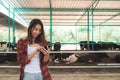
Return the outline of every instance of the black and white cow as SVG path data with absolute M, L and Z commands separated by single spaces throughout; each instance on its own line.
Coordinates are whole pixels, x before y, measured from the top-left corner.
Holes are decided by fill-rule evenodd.
M 54 62 L 59 63 L 61 60 L 61 53 L 52 53 L 50 54 L 52 58 L 52 61 L 56 61 Z M 61 47 L 61 43 L 59 42 L 55 42 L 54 47 L 53 46 L 54 50 L 52 51 L 60 51 Z
M 70 64 L 76 62 L 77 62 L 78 58 L 78 55 L 77 55 L 73 53 L 62 53 L 62 61 L 66 62 L 66 64 Z
M 116 43 L 112 42 L 102 42 L 100 41 L 96 43 L 95 41 L 88 41 L 90 42 L 86 41 L 80 41 L 80 44 L 79 42 L 81 50 L 116 50 L 116 49 L 120 50 L 119 44 L 118 46 Z
M 116 50 L 118 48 L 119 50 L 119 47 L 116 43 L 112 42 L 103 42 L 100 41 L 96 43 L 100 46 L 99 49 L 100 50 Z
M 95 41 L 88 41 L 90 42 L 86 41 L 80 41 L 79 43 L 81 50 L 97 50 L 99 47 L 98 43 L 97 45 Z
M 12 51 L 17 51 L 17 44 L 14 44 L 10 42 L 11 43 L 7 43 L 7 47 L 11 46 L 10 47 Z
M 78 58 L 78 62 L 88 62 L 92 63 L 97 62 L 101 62 L 101 59 L 104 58 L 109 58 L 109 56 L 105 53 L 88 53 L 84 55 L 83 55 Z M 84 54 L 84 53 L 83 52 L 83 54 Z

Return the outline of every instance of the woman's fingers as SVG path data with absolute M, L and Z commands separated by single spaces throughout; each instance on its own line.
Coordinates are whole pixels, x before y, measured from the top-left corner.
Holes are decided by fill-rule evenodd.
M 43 46 L 40 51 L 44 54 L 47 55 L 49 55 L 49 50 L 47 47 L 48 50 L 46 50 Z
M 47 51 L 43 46 L 41 49 L 41 51 L 45 52 L 46 51 Z
M 50 49 L 47 45 L 47 50 L 51 51 L 50 50 Z
M 42 48 L 42 46 L 38 46 L 37 49 L 39 52 Z

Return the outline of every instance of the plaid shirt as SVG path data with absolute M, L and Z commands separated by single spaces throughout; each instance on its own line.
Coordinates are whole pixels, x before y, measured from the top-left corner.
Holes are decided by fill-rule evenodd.
M 17 59 L 20 64 L 20 79 L 18 80 L 23 80 L 24 76 L 24 71 L 25 65 L 30 63 L 30 60 L 28 60 L 27 53 L 27 47 L 28 43 L 27 39 L 20 39 L 19 41 L 18 39 L 17 48 Z M 40 66 L 43 78 L 43 80 L 52 80 L 51 75 L 50 77 L 50 73 L 47 66 L 47 62 L 45 62 L 43 61 L 44 55 L 42 54 L 40 54 Z M 44 46 L 44 44 L 39 44 L 42 46 Z

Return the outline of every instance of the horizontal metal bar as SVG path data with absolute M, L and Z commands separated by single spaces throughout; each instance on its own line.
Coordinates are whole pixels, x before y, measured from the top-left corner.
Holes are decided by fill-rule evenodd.
M 20 75 L 18 74 L 0 74 L 0 77 L 18 77 Z
M 64 19 L 57 19 L 53 18 L 52 20 L 77 20 L 75 19 L 66 19 L 68 18 Z M 33 19 L 31 18 L 24 18 L 22 19 L 27 21 L 28 19 L 28 21 Z M 39 18 L 42 20 L 51 20 L 48 18 Z M 105 19 L 93 19 L 96 20 L 107 20 Z M 120 19 L 111 19 L 116 21 L 120 20 Z M 81 19 L 82 22 L 82 20 L 86 20 L 88 19 Z M 93 20 L 91 19 L 90 19 L 89 20 Z
M 73 76 L 71 77 L 76 76 L 120 76 L 120 74 L 119 73 L 115 73 L 109 74 L 110 73 L 106 74 L 51 74 L 51 76 L 58 76 L 62 77 L 63 76 L 67 76 L 65 77 L 70 76 L 70 77 Z M 5 76 L 8 77 L 19 77 L 19 74 L 0 74 L 0 77 L 4 76 L 5 78 Z
M 70 77 L 73 76 L 71 77 L 76 76 L 120 76 L 120 74 L 118 73 L 111 73 L 113 74 L 107 73 L 109 74 L 51 74 L 51 76 L 58 76 L 62 77 L 63 76 L 67 76 L 65 77 L 70 76 Z M 0 74 L 0 77 L 4 76 L 5 78 L 5 76 L 8 77 L 19 77 L 19 74 Z
M 76 51 L 70 50 L 72 51 L 68 50 L 69 51 L 64 50 L 62 51 L 50 51 L 50 53 L 79 53 L 77 54 L 84 53 L 120 53 L 120 51 L 115 50 L 117 51 L 110 50 L 108 51 L 105 50 L 103 51 L 84 51 L 86 50 L 82 51 Z M 15 53 L 17 52 L 0 52 L 1 54 L 6 53 L 12 53 L 10 54 Z
M 53 26 L 87 26 L 87 24 L 82 24 L 84 25 L 80 24 L 82 25 L 77 24 L 79 25 L 69 24 L 54 24 L 53 22 Z M 116 24 L 112 25 L 114 24 L 109 24 L 105 25 L 107 24 L 103 25 L 98 25 L 100 24 L 96 25 L 93 26 L 105 26 L 110 27 L 110 26 L 114 27 L 112 26 L 117 27 L 115 26 L 120 27 L 120 24 L 116 25 L 118 24 L 114 25 Z M 46 23 L 43 25 L 48 26 L 49 26 L 49 22 L 48 24 Z M 88 25 L 91 26 L 93 25 Z
M 53 21 L 52 23 L 66 23 L 64 24 L 69 23 L 73 23 L 71 24 L 75 23 L 71 21 L 68 22 L 68 21 L 61 22 L 60 20 L 56 22 Z M 120 22 L 111 22 L 107 23 L 106 21 L 107 24 L 111 23 L 114 24 L 118 25 L 116 24 L 120 25 L 118 23 Z M 99 26 L 102 25 L 102 24 L 99 25 L 100 22 L 96 21 L 98 22 L 95 22 L 97 26 L 98 23 Z M 78 22 L 80 23 L 84 23 L 84 24 L 88 22 L 87 21 L 85 22 Z M 43 22 L 45 23 L 49 23 L 49 21 L 45 21 L 47 22 Z M 27 23 L 31 22 L 27 20 L 26 23 Z M 86 25 L 87 25 L 88 24 L 86 24 Z M 103 24 L 103 25 L 104 25 L 105 24 Z M 112 26 L 113 26 L 113 25 L 112 24 Z
M 120 76 L 120 74 L 119 73 L 115 73 L 109 74 L 111 73 L 105 74 L 94 74 L 90 73 L 92 74 L 52 74 L 52 76 L 73 76 L 71 77 L 76 76 Z
M 15 11 L 18 12 L 18 11 L 21 12 L 49 12 L 51 10 L 48 8 L 15 8 Z M 88 11 L 92 12 L 92 9 L 71 9 L 67 8 L 69 9 L 59 8 L 53 8 L 52 11 L 55 12 L 86 12 L 86 10 L 90 10 Z M 94 9 L 94 12 L 120 12 L 120 9 Z
M 103 66 L 120 66 L 120 63 L 99 63 L 96 65 Z
M 120 66 L 47 66 L 50 68 L 120 68 Z
M 49 53 L 120 53 L 120 51 L 52 51 Z
M 48 68 L 59 68 L 57 69 L 61 68 L 65 68 L 67 69 L 70 68 L 68 69 L 73 68 L 120 68 L 120 66 L 106 66 L 108 65 L 104 66 L 102 66 L 98 65 L 100 66 L 48 66 Z M 11 68 L 9 69 L 14 68 L 20 68 L 20 66 L 0 66 L 0 68 Z
M 8 51 L 6 52 L 0 52 L 0 54 L 8 53 L 15 54 L 17 52 L 12 52 Z
M 22 17 L 23 16 L 50 16 L 50 14 L 24 14 L 20 13 L 22 14 L 17 14 Z M 83 15 L 84 14 L 54 14 L 54 12 L 52 16 L 83 16 Z M 108 15 L 110 14 L 106 15 L 99 15 L 95 14 L 97 15 L 94 14 L 94 16 L 115 16 L 113 15 Z M 86 16 L 88 15 L 84 15 L 85 16 Z M 90 16 L 92 16 L 91 14 Z M 119 14 L 118 16 L 120 16 Z
M 0 68 L 20 68 L 20 66 L 0 66 Z

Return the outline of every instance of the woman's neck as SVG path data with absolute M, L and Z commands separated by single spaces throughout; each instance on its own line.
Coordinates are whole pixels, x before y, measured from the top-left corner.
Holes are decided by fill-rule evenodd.
M 35 44 L 35 38 L 33 38 L 32 44 Z
M 39 44 L 37 43 L 33 43 L 31 44 L 28 45 L 35 47 L 33 46 L 39 46 Z

